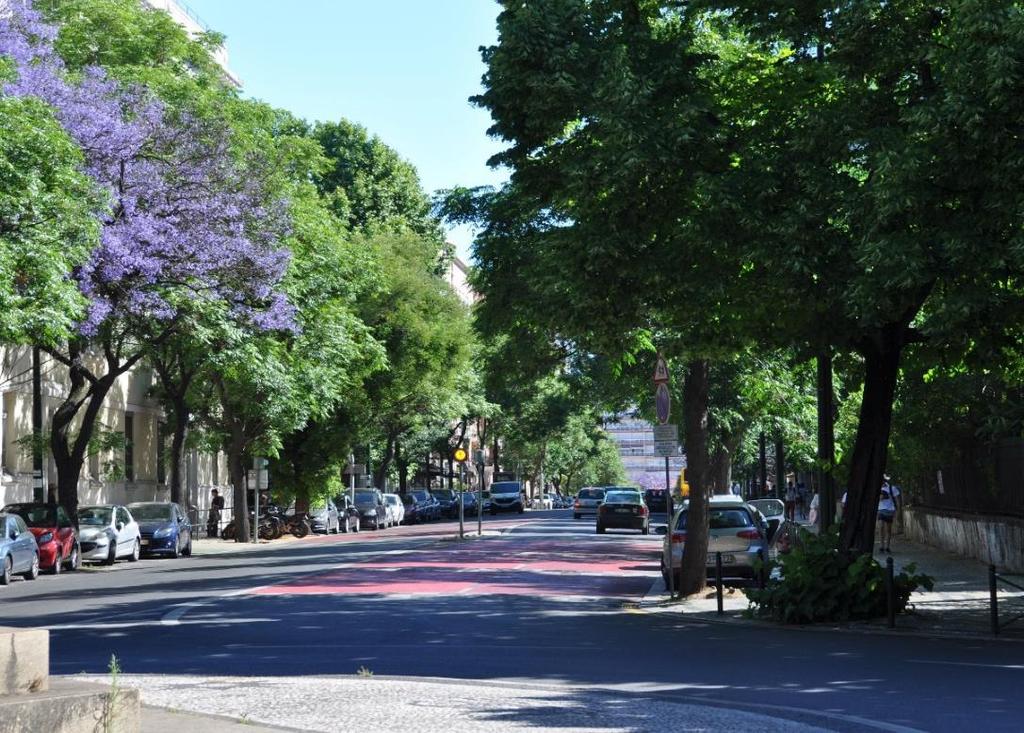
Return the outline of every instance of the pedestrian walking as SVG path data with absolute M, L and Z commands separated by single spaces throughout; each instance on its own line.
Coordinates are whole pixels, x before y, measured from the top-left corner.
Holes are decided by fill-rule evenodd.
M 818 492 L 816 490 L 810 502 L 810 506 L 808 514 L 808 520 L 811 525 L 817 525 L 818 521 L 820 502 L 820 497 Z
M 889 476 L 885 474 L 881 490 L 878 507 L 878 517 L 880 524 L 880 539 L 882 552 L 891 554 L 891 543 L 893 527 L 893 523 L 896 513 L 899 492 L 898 488 L 891 485 Z
M 797 488 L 791 481 L 787 483 L 784 495 L 785 517 L 791 521 L 795 521 L 795 512 L 798 496 Z
M 802 520 L 808 520 L 808 494 L 806 486 L 802 481 L 797 484 L 797 505 Z
M 207 529 L 207 536 L 213 538 L 217 537 L 219 533 L 219 525 L 224 507 L 225 502 L 223 497 L 219 495 L 219 490 L 215 488 L 211 490 L 211 503 L 208 516 Z

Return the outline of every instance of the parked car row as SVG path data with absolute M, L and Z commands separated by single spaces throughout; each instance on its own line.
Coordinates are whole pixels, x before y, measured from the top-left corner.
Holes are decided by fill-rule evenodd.
M 163 555 L 174 557 L 192 554 L 192 528 L 185 512 L 179 505 L 167 502 L 142 502 L 125 505 L 106 504 L 79 507 L 79 527 L 77 531 L 64 507 L 51 503 L 27 502 L 10 504 L 0 509 L 0 528 L 4 529 L 0 542 L 0 585 L 7 585 L 15 574 L 34 580 L 42 570 L 56 575 L 65 570 L 78 570 L 82 562 L 112 564 L 123 558 L 133 562 L 144 556 Z

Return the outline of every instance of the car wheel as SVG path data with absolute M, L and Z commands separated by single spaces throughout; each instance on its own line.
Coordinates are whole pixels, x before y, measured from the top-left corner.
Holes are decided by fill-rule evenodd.
M 581 519 L 581 515 L 577 513 L 574 513 L 573 517 L 576 521 L 577 520 Z
M 133 546 L 132 554 L 127 558 L 131 562 L 137 562 L 141 556 L 141 545 L 140 540 L 137 539 Z
M 31 581 L 38 578 L 40 570 L 38 553 L 33 556 L 32 563 L 29 570 L 22 576 L 27 580 Z
M 179 558 L 181 554 L 180 541 L 180 535 L 175 538 L 175 543 L 171 555 L 172 558 L 175 559 Z
M 642 529 L 641 531 L 643 535 L 649 535 L 649 526 L 645 525 Z
M 110 544 L 107 558 L 105 559 L 104 564 L 109 565 L 114 565 L 116 561 L 116 541 L 111 541 Z
M 518 507 L 518 513 L 520 514 L 524 513 L 524 507 L 521 503 Z
M 68 563 L 68 569 L 72 571 L 76 571 L 80 569 L 81 565 L 80 547 L 76 542 L 72 547 L 72 551 Z
M 353 532 L 358 534 L 361 530 L 361 525 L 360 520 L 357 519 L 353 526 Z
M 56 559 L 54 565 L 50 570 L 50 574 L 55 575 L 59 575 L 61 572 L 64 559 L 59 550 Z
M 599 524 L 596 525 L 596 530 L 597 534 L 604 534 L 605 532 L 605 527 Z
M 11 581 L 13 562 L 11 556 L 7 556 L 4 558 L 3 569 L 0 573 L 0 585 L 8 585 Z

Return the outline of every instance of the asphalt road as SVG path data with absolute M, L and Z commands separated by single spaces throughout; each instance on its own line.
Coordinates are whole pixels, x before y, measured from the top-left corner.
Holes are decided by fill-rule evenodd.
M 637 612 L 632 606 L 656 581 L 659 537 L 625 533 L 594 534 L 592 520 L 574 521 L 566 510 L 487 520 L 485 529 L 502 530 L 502 535 L 463 543 L 438 541 L 454 527 L 450 524 L 310 539 L 238 554 L 148 561 L 18 582 L 0 590 L 0 625 L 50 627 L 52 673 L 104 672 L 112 653 L 128 673 L 287 676 L 351 675 L 361 668 L 376 674 L 484 680 L 616 690 L 618 704 L 651 704 L 652 699 L 732 708 L 837 730 L 1024 730 L 1024 645 L 997 641 L 956 640 L 717 625 Z

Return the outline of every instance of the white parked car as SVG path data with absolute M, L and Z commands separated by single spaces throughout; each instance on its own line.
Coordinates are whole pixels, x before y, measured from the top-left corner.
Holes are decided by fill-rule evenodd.
M 550 509 L 554 509 L 554 500 L 551 494 L 546 493 L 544 494 L 540 494 L 535 497 L 533 501 L 533 508 L 541 510 Z
M 139 527 L 127 507 L 120 505 L 99 505 L 93 506 L 79 507 L 79 540 L 82 560 L 113 564 L 119 558 L 125 558 L 133 562 L 139 560 L 141 549 L 141 539 Z
M 385 493 L 383 497 L 385 505 L 389 518 L 391 524 L 396 526 L 402 523 L 405 517 L 405 507 L 399 494 Z

